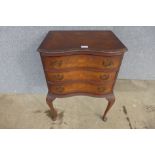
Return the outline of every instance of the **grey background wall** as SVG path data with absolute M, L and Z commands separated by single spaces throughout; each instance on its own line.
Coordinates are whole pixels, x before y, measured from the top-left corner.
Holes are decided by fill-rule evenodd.
M 112 30 L 118 37 L 127 47 L 128 51 L 125 55 L 121 69 L 118 78 L 121 79 L 128 79 L 151 80 L 155 80 L 155 27 L 0 27 L 0 93 L 11 92 L 23 93 L 27 92 L 34 93 L 47 92 L 46 83 L 39 55 L 36 50 L 44 37 L 49 30 Z

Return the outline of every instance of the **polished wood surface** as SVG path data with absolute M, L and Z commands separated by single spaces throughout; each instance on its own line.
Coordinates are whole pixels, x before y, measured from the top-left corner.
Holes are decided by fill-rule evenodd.
M 75 93 L 79 92 L 84 93 L 89 93 L 98 94 L 98 95 L 110 93 L 112 90 L 112 83 L 107 84 L 107 83 L 102 84 L 98 85 L 87 82 L 81 83 L 83 82 L 76 82 L 67 84 L 66 83 L 58 85 L 50 85 L 49 83 L 49 89 L 52 94 L 58 94 L 56 95 L 60 94 L 63 95 L 61 94 Z
M 98 51 L 106 53 L 106 52 L 109 53 L 113 52 L 114 53 L 122 52 L 126 51 L 126 48 L 121 42 L 115 35 L 112 31 L 49 31 L 46 37 L 43 41 L 38 49 L 41 52 L 50 52 L 51 54 L 56 53 L 65 53 L 73 51 L 82 51 L 80 50 L 87 51 L 91 51 L 96 52 Z M 87 48 L 82 48 L 84 47 L 89 47 Z
M 115 102 L 115 97 L 113 91 L 118 73 L 120 68 L 124 53 L 127 49 L 114 34 L 110 31 L 56 31 L 52 32 L 50 31 L 45 38 L 38 49 L 40 53 L 41 58 L 45 75 L 48 88 L 48 92 L 46 101 L 50 108 L 52 113 L 52 119 L 56 121 L 57 113 L 53 106 L 53 102 L 55 98 L 71 96 L 76 95 L 86 95 L 100 97 L 104 97 L 108 100 L 108 104 L 106 109 L 102 117 L 105 122 L 107 113 Z
M 118 69 L 119 63 L 120 65 L 121 56 L 101 56 L 83 55 L 70 55 L 72 56 L 68 56 L 50 57 L 43 57 L 43 61 L 45 65 L 45 69 L 53 69 L 76 68 L 84 68 L 82 67 L 101 69 Z
M 61 71 L 62 72 L 46 72 L 48 82 L 55 83 L 71 82 L 73 81 L 77 82 L 75 81 L 91 81 L 95 83 L 98 83 L 113 82 L 115 78 L 116 74 L 116 72 L 99 72 L 95 71 L 81 70 L 72 70 L 74 71 L 69 71 L 65 72 Z

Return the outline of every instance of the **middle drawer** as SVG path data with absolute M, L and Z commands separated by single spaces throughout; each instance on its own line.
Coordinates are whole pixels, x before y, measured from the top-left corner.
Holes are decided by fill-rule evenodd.
M 75 71 L 71 70 L 73 71 L 61 72 L 46 72 L 46 75 L 47 81 L 54 82 L 60 82 L 77 81 L 92 81 L 101 83 L 107 81 L 114 81 L 116 74 L 116 72 L 104 72 L 88 71 L 81 71 L 83 70 L 77 71 L 79 70 Z

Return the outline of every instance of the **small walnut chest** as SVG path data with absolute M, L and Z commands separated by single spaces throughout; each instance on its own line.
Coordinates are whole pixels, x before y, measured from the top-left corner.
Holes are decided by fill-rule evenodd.
M 102 117 L 106 121 L 106 115 L 109 110 L 115 102 L 115 99 L 113 91 L 117 76 L 120 68 L 124 53 L 127 49 L 115 35 L 110 31 L 50 31 L 45 38 L 38 49 L 40 53 L 41 58 L 46 79 L 48 88 L 48 92 L 47 96 L 46 101 L 50 108 L 53 120 L 56 120 L 57 114 L 56 110 L 54 108 L 52 103 L 55 98 L 72 96 L 75 95 L 87 95 L 97 97 L 104 97 L 108 100 L 108 104 L 106 109 Z

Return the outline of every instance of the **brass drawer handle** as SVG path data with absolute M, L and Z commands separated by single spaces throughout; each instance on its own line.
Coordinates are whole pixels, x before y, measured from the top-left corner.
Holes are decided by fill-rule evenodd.
M 109 59 L 105 59 L 104 61 L 103 59 L 102 65 L 106 67 L 112 67 L 113 65 L 113 61 Z
M 55 89 L 56 92 L 61 93 L 64 91 L 64 87 L 60 86 L 56 86 Z
M 54 60 L 56 61 L 51 61 L 50 64 L 50 66 L 56 67 L 60 67 L 62 65 L 62 61 L 58 60 Z
M 96 89 L 100 92 L 103 92 L 107 89 L 104 87 L 99 87 Z
M 51 79 L 53 80 L 60 81 L 64 79 L 64 75 L 60 74 L 55 74 L 57 75 L 52 75 Z
M 109 79 L 109 75 L 103 74 L 101 76 L 100 74 L 100 79 L 103 80 L 108 80 Z

